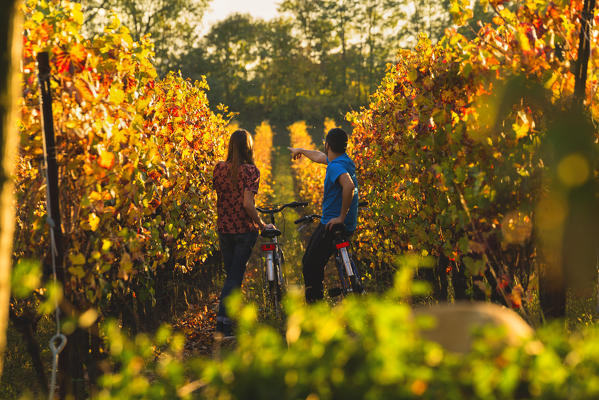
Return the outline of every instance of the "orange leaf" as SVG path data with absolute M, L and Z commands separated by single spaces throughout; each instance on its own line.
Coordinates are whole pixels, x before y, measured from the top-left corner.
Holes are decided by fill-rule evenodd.
M 103 150 L 101 151 L 100 152 L 100 156 L 98 160 L 98 164 L 102 167 L 108 169 L 112 168 L 114 166 L 115 162 L 115 157 L 113 153 L 108 151 Z

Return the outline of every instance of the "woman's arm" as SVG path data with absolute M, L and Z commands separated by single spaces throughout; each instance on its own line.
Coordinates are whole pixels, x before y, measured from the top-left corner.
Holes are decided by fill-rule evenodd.
M 301 148 L 296 148 L 288 147 L 292 154 L 292 159 L 297 160 L 303 155 L 314 162 L 323 164 L 327 165 L 327 156 L 323 152 L 316 150 L 309 150 Z
M 221 174 L 222 168 L 222 161 L 218 163 L 217 163 L 214 168 L 213 170 L 212 187 L 215 191 L 219 192 L 222 191 L 222 172 Z
M 244 194 L 243 205 L 246 211 L 250 217 L 254 222 L 258 224 L 260 230 L 269 229 L 275 229 L 274 225 L 270 224 L 266 224 L 261 218 L 256 210 L 255 205 L 254 198 L 255 194 L 252 190 L 244 189 Z

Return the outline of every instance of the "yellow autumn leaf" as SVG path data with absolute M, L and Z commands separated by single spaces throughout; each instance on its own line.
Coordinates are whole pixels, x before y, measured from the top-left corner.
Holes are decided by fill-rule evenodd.
M 124 101 L 125 97 L 125 93 L 121 89 L 116 86 L 111 86 L 109 94 L 109 100 L 116 105 L 119 105 Z
M 91 213 L 89 216 L 88 220 L 90 227 L 92 231 L 96 231 L 98 227 L 100 220 L 100 219 L 95 213 Z
M 193 132 L 190 130 L 188 130 L 185 134 L 185 138 L 190 142 L 192 142 L 194 137 L 193 136 Z
M 127 141 L 126 132 L 120 129 L 115 125 L 114 125 L 111 132 L 112 136 L 111 137 L 114 142 L 118 144 L 121 143 L 127 143 Z
M 518 37 L 521 47 L 524 52 L 530 52 L 531 50 L 531 45 L 527 36 L 523 32 L 519 32 Z
M 71 15 L 73 19 L 78 25 L 82 25 L 84 21 L 84 16 L 81 10 L 81 4 L 75 3 L 73 8 L 71 11 Z
M 103 239 L 102 242 L 102 249 L 103 251 L 107 251 L 110 250 L 111 246 L 112 246 L 112 242 L 111 241 L 107 239 Z
M 96 191 L 92 191 L 89 195 L 89 199 L 94 201 L 98 201 L 102 200 L 102 194 Z
M 95 309 L 91 308 L 80 315 L 79 320 L 79 326 L 85 329 L 90 327 L 97 319 L 98 317 L 98 313 Z
M 544 87 L 547 89 L 551 89 L 552 88 L 554 84 L 560 76 L 558 72 L 554 72 L 550 78 L 544 83 Z
M 44 17 L 43 13 L 39 11 L 38 11 L 33 14 L 32 19 L 35 22 L 39 24 L 40 23 L 43 21 Z
M 94 171 L 92 167 L 88 164 L 86 164 L 83 166 L 83 170 L 86 175 L 90 175 L 94 173 Z

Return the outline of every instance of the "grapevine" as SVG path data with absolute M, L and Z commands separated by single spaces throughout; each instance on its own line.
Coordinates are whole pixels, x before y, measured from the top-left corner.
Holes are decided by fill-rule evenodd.
M 313 162 L 305 157 L 303 157 L 298 160 L 293 162 L 292 167 L 297 193 L 300 199 L 309 202 L 309 208 L 314 212 L 318 211 L 322 201 L 323 193 L 323 184 L 326 170 L 324 166 Z M 288 127 L 290 135 L 291 146 L 295 148 L 302 148 L 312 150 L 316 149 L 307 130 L 306 124 L 303 122 L 297 122 Z
M 469 39 L 455 30 L 448 30 L 444 39 L 435 46 L 423 35 L 415 49 L 401 51 L 398 63 L 389 65 L 386 76 L 366 109 L 348 114 L 348 119 L 353 123 L 352 150 L 361 183 L 361 196 L 370 202 L 370 213 L 359 233 L 360 238 L 379 243 L 376 247 L 360 249 L 361 257 L 390 263 L 394 254 L 407 251 L 446 257 L 450 261 L 447 270 L 477 276 L 486 271 L 496 272 L 497 287 L 512 287 L 511 306 L 521 307 L 521 284 L 526 286 L 535 258 L 532 234 L 534 223 L 534 210 L 542 190 L 540 177 L 543 171 L 539 148 L 548 116 L 525 97 L 512 99 L 513 109 L 501 109 L 502 87 L 510 80 L 523 74 L 526 82 L 537 82 L 552 92 L 553 103 L 567 102 L 573 91 L 574 79 L 569 69 L 569 61 L 575 57 L 578 27 L 575 21 L 581 2 L 563 5 L 528 2 L 513 12 L 492 1 L 500 13 L 492 21 L 482 26 L 474 39 Z M 591 111 L 596 116 L 596 92 L 592 92 Z M 594 71 L 590 85 L 597 85 Z M 596 64 L 599 58 L 594 54 L 591 63 Z
M 256 165 L 260 171 L 260 189 L 256 199 L 257 204 L 268 204 L 272 202 L 273 194 L 273 188 L 275 184 L 272 180 L 272 160 L 273 138 L 273 132 L 268 122 L 262 122 L 260 126 L 256 127 L 254 139 L 254 156 Z
M 60 180 L 62 221 L 66 239 L 66 290 L 77 298 L 80 307 L 104 304 L 120 296 L 153 296 L 156 288 L 150 277 L 167 264 L 184 272 L 206 261 L 216 248 L 215 218 L 215 196 L 211 188 L 212 167 L 215 161 L 224 158 L 227 137 L 225 117 L 210 110 L 206 96 L 207 84 L 203 81 L 193 83 L 173 73 L 159 80 L 152 64 L 152 45 L 145 39 L 135 43 L 126 28 L 113 16 L 103 35 L 87 41 L 80 33 L 83 17 L 80 4 L 61 1 L 32 2 L 25 6 L 22 115 L 21 122 L 21 150 L 17 170 L 16 193 L 19 204 L 14 250 L 16 258 L 45 259 L 48 247 L 48 231 L 45 219 L 43 177 L 40 159 L 42 148 L 35 56 L 39 51 L 50 51 L 51 58 L 53 102 Z

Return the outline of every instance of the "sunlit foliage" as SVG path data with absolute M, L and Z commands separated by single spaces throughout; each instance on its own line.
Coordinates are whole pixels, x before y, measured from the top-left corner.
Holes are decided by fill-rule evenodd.
M 254 156 L 256 165 L 260 171 L 260 189 L 256 199 L 257 204 L 261 205 L 271 203 L 273 198 L 273 189 L 276 183 L 272 181 L 272 164 L 273 142 L 273 132 L 268 122 L 264 121 L 257 127 L 256 127 L 254 139 Z
M 323 187 L 326 169 L 323 165 L 315 163 L 303 156 L 298 160 L 293 162 L 292 166 L 295 185 L 300 200 L 309 202 L 308 208 L 315 212 L 320 213 L 320 208 L 322 201 L 324 186 Z M 290 134 L 290 141 L 292 147 L 312 150 L 316 149 L 311 137 L 307 130 L 306 124 L 303 122 L 297 122 L 288 127 Z
M 126 28 L 114 16 L 102 36 L 86 41 L 79 32 L 83 17 L 78 4 L 61 1 L 39 2 L 30 0 L 25 7 L 22 116 L 21 123 L 21 150 L 17 176 L 18 224 L 15 240 L 15 256 L 19 258 L 44 259 L 49 249 L 45 207 L 45 182 L 41 164 L 42 146 L 37 75 L 35 56 L 39 51 L 49 51 L 51 56 L 53 106 L 60 180 L 62 223 L 66 238 L 66 256 L 67 287 L 81 304 L 104 304 L 112 298 L 129 295 L 136 288 L 151 298 L 154 288 L 150 278 L 158 268 L 168 262 L 184 270 L 204 261 L 216 247 L 215 217 L 215 196 L 211 188 L 212 164 L 224 157 L 226 120 L 222 115 L 213 113 L 208 106 L 205 81 L 190 82 L 173 73 L 158 81 L 152 62 L 152 48 L 148 41 L 134 42 Z
M 549 90 L 555 109 L 567 108 L 572 102 L 574 75 L 570 72 L 571 60 L 576 58 L 581 0 L 569 3 L 525 1 L 513 12 L 502 6 L 503 1 L 490 1 L 490 6 L 497 12 L 492 21 L 483 25 L 471 41 L 453 29 L 435 46 L 423 35 L 415 49 L 402 51 L 398 63 L 388 65 L 387 74 L 367 109 L 347 115 L 354 125 L 352 148 L 362 183 L 361 192 L 371 204 L 370 214 L 358 235 L 379 245 L 361 249 L 364 258 L 384 261 L 394 254 L 407 250 L 447 257 L 451 262 L 446 271 L 476 276 L 487 271 L 497 283 L 494 289 L 504 290 L 507 303 L 518 309 L 522 304 L 522 286 L 527 287 L 535 261 L 533 238 L 536 205 L 543 191 L 541 176 L 544 170 L 540 149 L 551 115 L 547 115 L 524 90 L 505 92 L 506 84 L 519 76 L 521 84 L 534 83 Z M 596 71 L 592 68 L 599 60 L 594 52 L 591 62 L 587 100 L 593 115 L 597 115 Z M 452 10 L 458 23 L 465 23 L 471 15 L 468 2 L 455 1 Z M 492 289 L 482 282 L 480 289 L 489 295 Z M 593 165 L 590 159 L 582 162 Z

